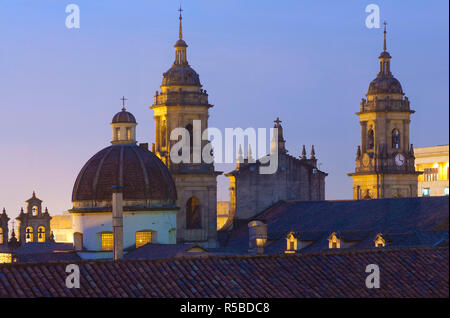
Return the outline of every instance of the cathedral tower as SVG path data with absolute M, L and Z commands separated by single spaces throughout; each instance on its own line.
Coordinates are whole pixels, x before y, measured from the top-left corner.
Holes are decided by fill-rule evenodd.
M 367 99 L 362 99 L 360 105 L 360 112 L 356 113 L 360 117 L 361 133 L 361 145 L 357 147 L 355 172 L 347 174 L 353 178 L 353 199 L 389 198 L 396 197 L 417 197 L 417 180 L 418 174 L 415 170 L 413 147 L 409 139 L 410 115 L 415 112 L 410 109 L 410 102 L 403 92 L 401 84 L 391 73 L 391 56 L 386 50 L 386 25 L 385 23 L 383 52 L 379 55 L 379 72 L 376 78 L 371 82 L 366 95 Z
M 216 221 L 216 203 L 217 183 L 216 178 L 219 173 L 215 172 L 213 163 L 205 163 L 202 158 L 197 158 L 192 150 L 203 149 L 210 142 L 206 140 L 196 142 L 194 129 L 199 122 L 201 132 L 208 128 L 209 108 L 213 107 L 208 103 L 208 94 L 202 87 L 198 74 L 192 69 L 187 60 L 187 45 L 183 38 L 181 9 L 180 7 L 179 26 L 179 38 L 175 45 L 175 59 L 171 68 L 163 74 L 163 79 L 160 92 L 155 92 L 154 103 L 150 108 L 154 111 L 155 129 L 155 142 L 151 150 L 168 166 L 175 181 L 178 196 L 177 203 L 180 209 L 177 219 L 177 242 L 181 243 L 188 242 L 194 242 L 209 247 L 214 247 L 216 243 L 217 230 Z M 171 149 L 178 141 L 170 140 L 171 132 L 177 128 L 184 128 L 189 132 L 190 158 L 189 162 L 174 163 L 170 155 Z

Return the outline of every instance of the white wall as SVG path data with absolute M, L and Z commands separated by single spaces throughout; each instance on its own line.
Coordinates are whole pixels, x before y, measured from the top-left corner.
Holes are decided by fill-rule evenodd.
M 157 232 L 157 243 L 164 244 L 173 244 L 177 243 L 169 238 L 169 231 L 176 228 L 176 217 L 177 211 L 144 211 L 132 212 L 124 211 L 123 215 L 124 217 L 123 223 L 124 227 L 124 248 L 136 245 L 136 232 L 143 230 L 152 230 Z M 98 233 L 103 232 L 112 231 L 112 212 L 104 212 L 102 213 L 72 213 L 72 220 L 73 233 L 79 232 L 83 234 L 83 247 L 90 251 L 98 251 L 102 249 L 98 244 Z

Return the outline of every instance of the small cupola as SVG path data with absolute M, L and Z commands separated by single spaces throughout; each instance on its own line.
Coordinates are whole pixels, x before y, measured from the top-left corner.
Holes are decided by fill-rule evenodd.
M 113 118 L 111 123 L 112 131 L 112 139 L 111 144 L 121 144 L 136 143 L 136 127 L 137 123 L 134 115 L 127 111 L 125 107 L 125 101 L 128 100 L 124 97 L 121 97 L 123 107 L 122 111 L 115 114 Z

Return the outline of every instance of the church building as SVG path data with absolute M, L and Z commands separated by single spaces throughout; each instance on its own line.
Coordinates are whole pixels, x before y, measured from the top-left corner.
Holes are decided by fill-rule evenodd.
M 241 150 L 240 152 L 236 169 L 224 175 L 230 179 L 230 216 L 227 224 L 223 225 L 225 230 L 232 221 L 250 219 L 267 208 L 281 200 L 317 201 L 325 200 L 325 177 L 328 175 L 318 169 L 314 146 L 312 146 L 309 158 L 307 158 L 306 149 L 303 145 L 301 157 L 297 158 L 289 154 L 285 146 L 285 140 L 283 136 L 283 128 L 281 124 L 281 120 L 277 119 L 273 128 L 277 130 L 277 140 L 272 139 L 271 144 L 271 151 L 278 151 L 278 166 L 276 172 L 272 174 L 259 174 L 259 168 L 265 160 L 256 160 L 252 158 L 251 149 L 249 149 L 248 158 L 243 160 Z
M 136 129 L 137 123 L 135 117 L 124 108 L 112 118 L 112 145 L 101 150 L 91 158 L 87 162 L 81 170 L 74 184 L 72 196 L 73 208 L 69 211 L 72 216 L 72 227 L 74 235 L 74 245 L 80 256 L 88 259 L 112 257 L 113 243 L 113 230 L 112 201 L 113 187 L 121 187 L 123 191 L 123 249 L 140 247 L 148 243 L 176 244 L 176 220 L 178 209 L 176 205 L 177 194 L 174 182 L 169 171 L 162 161 L 148 149 L 148 144 L 137 144 L 136 137 Z
M 201 158 L 198 162 L 194 162 L 193 150 L 196 146 L 194 142 L 194 120 L 198 120 L 201 124 L 201 132 L 208 128 L 209 109 L 214 106 L 209 104 L 207 91 L 203 89 L 198 74 L 189 64 L 187 58 L 187 44 L 183 39 L 181 10 L 180 8 L 179 25 L 179 38 L 175 44 L 175 59 L 172 66 L 163 76 L 161 91 L 156 91 L 154 98 L 154 103 L 150 108 L 154 111 L 155 131 L 155 142 L 152 147 L 152 151 L 167 165 L 176 185 L 178 198 L 176 203 L 180 208 L 177 218 L 177 243 L 196 243 L 206 247 L 215 247 L 217 243 L 217 214 L 216 210 L 217 194 L 217 176 L 221 173 L 215 171 L 213 162 L 207 163 Z M 190 162 L 174 163 L 171 157 L 171 149 L 178 141 L 170 140 L 170 135 L 173 130 L 180 127 L 185 128 L 189 133 Z M 203 139 L 198 147 L 202 150 L 210 142 Z
M 370 84 L 366 95 L 367 99 L 361 99 L 360 110 L 357 114 L 360 118 L 361 132 L 361 145 L 357 147 L 355 172 L 347 174 L 353 178 L 353 199 L 374 199 L 400 197 L 417 197 L 418 174 L 415 169 L 415 160 L 413 146 L 410 142 L 409 134 L 410 122 L 410 115 L 414 113 L 410 106 L 410 102 L 403 92 L 401 84 L 391 73 L 391 56 L 386 50 L 386 25 L 384 31 L 384 48 L 379 57 L 379 72 L 377 76 Z

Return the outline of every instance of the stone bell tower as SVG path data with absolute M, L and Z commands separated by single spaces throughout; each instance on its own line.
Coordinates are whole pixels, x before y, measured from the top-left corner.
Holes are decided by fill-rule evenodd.
M 206 162 L 197 155 L 210 142 L 206 140 L 200 140 L 201 133 L 208 128 L 209 109 L 213 107 L 208 101 L 208 94 L 202 87 L 198 74 L 192 69 L 187 60 L 187 45 L 183 38 L 181 9 L 180 7 L 179 26 L 179 38 L 175 45 L 175 60 L 171 68 L 163 74 L 163 79 L 160 92 L 156 91 L 154 98 L 154 103 L 150 108 L 154 111 L 155 129 L 155 142 L 152 147 L 152 151 L 168 166 L 176 184 L 177 194 L 177 204 L 180 208 L 177 218 L 177 243 L 192 242 L 208 247 L 216 246 L 217 229 L 216 222 L 217 183 L 216 178 L 219 173 L 214 171 L 214 162 Z M 188 161 L 176 162 L 171 157 L 171 150 L 179 140 L 170 140 L 171 133 L 175 128 L 184 128 L 189 134 L 187 141 L 189 148 L 187 155 Z M 199 128 L 200 136 L 196 137 L 196 127 Z M 181 150 L 176 153 L 182 154 Z
M 26 209 L 26 213 L 21 209 L 20 213 L 16 220 L 18 220 L 19 236 L 19 240 L 20 244 L 31 242 L 46 242 L 51 240 L 50 223 L 51 218 L 48 212 L 48 208 L 45 208 L 45 211 L 42 211 L 42 200 L 36 197 L 34 190 L 32 196 L 27 202 L 26 200 L 27 205 Z
M 366 95 L 367 99 L 361 99 L 360 110 L 357 114 L 360 118 L 361 132 L 361 145 L 357 147 L 355 172 L 347 174 L 353 178 L 353 199 L 364 199 L 406 197 L 417 197 L 417 190 L 418 174 L 415 170 L 413 146 L 409 141 L 410 117 L 414 112 L 410 107 L 410 102 L 403 92 L 401 84 L 391 73 L 391 56 L 386 50 L 386 24 L 385 22 L 383 51 L 379 57 L 379 72 L 376 78 L 371 82 Z

